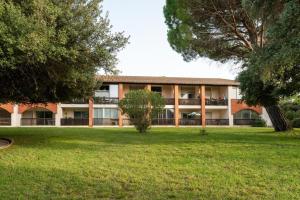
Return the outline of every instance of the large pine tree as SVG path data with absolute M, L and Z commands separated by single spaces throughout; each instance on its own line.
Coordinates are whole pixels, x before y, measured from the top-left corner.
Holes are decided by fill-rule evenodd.
M 164 12 L 169 29 L 168 34 L 168 39 L 171 46 L 174 50 L 183 55 L 183 58 L 188 61 L 202 57 L 207 57 L 214 60 L 222 62 L 232 61 L 239 62 L 243 65 L 242 71 L 239 77 L 242 92 L 247 103 L 251 105 L 257 104 L 265 106 L 276 131 L 283 131 L 289 129 L 287 122 L 278 106 L 278 102 L 281 96 L 293 94 L 297 90 L 287 90 L 286 80 L 292 81 L 290 85 L 299 84 L 299 59 L 295 61 L 295 55 L 299 48 L 299 19 L 299 1 L 295 0 L 258 0 L 254 1 L 246 0 L 167 0 Z M 272 53 L 281 52 L 282 58 L 286 58 L 284 54 L 284 44 L 276 43 L 276 38 L 280 38 L 287 43 L 289 39 L 288 32 L 292 32 L 294 42 L 289 43 L 292 50 L 287 60 L 276 63 L 276 54 L 272 56 L 272 64 L 266 60 L 264 56 Z M 278 31 L 278 26 L 282 34 L 276 34 Z M 291 11 L 297 11 L 293 16 Z M 267 78 L 266 74 L 273 74 Z M 289 24 L 282 23 L 286 20 Z

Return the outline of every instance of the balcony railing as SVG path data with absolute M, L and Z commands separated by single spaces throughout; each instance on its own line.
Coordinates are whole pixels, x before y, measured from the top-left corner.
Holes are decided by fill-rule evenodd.
M 194 98 L 192 99 L 179 99 L 179 105 L 200 105 L 201 104 L 201 100 L 198 98 Z
M 10 126 L 11 124 L 11 118 L 0 118 L 0 126 Z
M 61 125 L 64 126 L 82 126 L 89 125 L 89 119 L 87 118 L 62 118 L 61 121 Z
M 206 119 L 206 125 L 229 125 L 229 119 Z
M 179 125 L 181 125 L 186 126 L 184 125 L 193 126 L 202 125 L 201 119 L 179 119 Z
M 164 98 L 165 101 L 165 105 L 174 105 L 175 103 L 175 99 L 173 98 Z
M 167 119 L 152 119 L 152 125 L 175 125 L 175 119 L 171 118 Z
M 205 101 L 206 105 L 228 105 L 228 100 L 226 99 L 206 99 Z
M 100 97 L 94 97 L 94 104 L 118 104 L 119 100 L 118 98 L 114 98 Z
M 63 104 L 88 104 L 89 102 L 89 100 L 87 99 L 75 99 L 68 101 L 64 101 Z
M 114 126 L 118 125 L 118 119 L 104 118 L 95 118 L 93 119 L 94 121 L 94 125 L 103 125 L 110 126 Z
M 252 125 L 255 121 L 255 119 L 234 119 L 234 125 Z
M 55 125 L 55 119 L 53 118 L 21 118 L 21 125 L 24 126 L 51 126 Z

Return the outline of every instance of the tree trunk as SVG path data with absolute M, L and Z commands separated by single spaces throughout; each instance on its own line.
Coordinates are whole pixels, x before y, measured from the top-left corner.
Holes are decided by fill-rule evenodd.
M 276 132 L 282 131 L 286 131 L 291 129 L 291 128 L 288 123 L 287 120 L 283 114 L 279 106 L 277 105 L 273 105 L 271 106 L 265 106 L 267 112 L 270 118 L 274 128 Z

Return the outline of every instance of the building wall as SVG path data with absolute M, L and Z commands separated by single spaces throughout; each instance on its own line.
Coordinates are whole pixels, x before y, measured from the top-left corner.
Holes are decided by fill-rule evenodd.
M 212 98 L 223 98 L 224 96 L 228 98 L 229 102 L 228 106 L 210 106 L 206 106 L 206 111 L 207 119 L 211 118 L 214 119 L 232 119 L 235 112 L 242 109 L 247 109 L 252 108 L 243 103 L 239 103 L 236 99 L 240 98 L 239 90 L 233 86 L 222 86 L 218 87 L 214 86 L 206 86 L 207 88 L 211 87 L 211 94 Z M 60 123 L 60 118 L 74 118 L 74 111 L 88 111 L 89 109 L 88 104 L 84 105 L 76 104 L 65 105 L 61 108 L 60 104 L 51 104 L 51 106 L 47 105 L 48 107 L 39 103 L 38 106 L 45 106 L 45 108 L 51 108 L 56 111 L 56 110 L 60 111 L 54 115 L 52 115 L 56 117 L 56 124 L 59 125 Z M 12 105 L 13 111 L 12 116 L 12 122 L 13 126 L 20 126 L 20 117 L 34 118 L 36 117 L 35 112 L 29 109 L 41 109 L 34 106 L 26 105 Z M 201 109 L 200 105 L 186 105 L 184 106 L 180 105 L 179 108 L 179 119 L 182 112 L 194 112 L 201 113 Z M 162 96 L 166 98 L 174 98 L 174 85 L 160 85 L 162 88 Z M 268 116 L 264 108 L 258 107 L 254 107 L 258 113 L 261 113 L 262 118 L 266 120 L 268 125 L 272 125 Z M 117 98 L 118 96 L 118 90 L 119 88 L 117 84 L 110 84 L 109 96 Z M 200 86 L 192 86 L 191 90 L 195 95 L 196 99 L 199 96 Z M 130 84 L 123 84 L 123 89 L 124 93 L 129 92 Z M 99 105 L 89 105 L 95 108 L 99 108 L 109 106 L 107 105 Z M 180 86 L 178 87 L 179 93 L 179 97 L 180 99 L 181 88 Z M 142 87 L 145 87 L 145 85 L 138 85 Z M 128 117 L 124 116 L 122 117 L 125 119 Z M 109 105 L 112 106 L 118 106 L 116 105 Z

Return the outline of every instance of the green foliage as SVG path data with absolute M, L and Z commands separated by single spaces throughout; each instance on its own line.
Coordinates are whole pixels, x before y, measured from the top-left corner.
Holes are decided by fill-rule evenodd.
M 250 55 L 248 60 L 245 62 L 243 70 L 240 74 L 238 79 L 241 83 L 242 94 L 243 94 L 246 101 L 252 104 L 269 104 L 270 101 L 277 103 L 280 99 L 282 97 L 290 96 L 298 93 L 300 85 L 300 66 L 299 68 L 300 58 L 299 50 L 300 48 L 300 2 L 292 0 L 284 4 L 283 8 L 278 18 L 267 31 L 266 36 L 266 42 L 263 47 L 257 49 Z M 268 97 L 265 98 L 266 93 L 268 93 Z
M 292 120 L 292 124 L 293 128 L 300 128 L 300 118 L 296 118 Z
M 92 1 L 80 0 L 61 1 L 53 0 L 26 0 L 22 1 L 12 0 L 7 1 L 0 0 L 0 84 L 3 89 L 0 92 L 0 102 L 49 102 L 66 101 L 76 98 L 83 98 L 92 95 L 93 90 L 97 83 L 95 76 L 96 72 L 100 70 L 110 73 L 115 73 L 116 69 L 114 67 L 117 61 L 116 55 L 124 46 L 127 42 L 128 38 L 124 37 L 122 33 L 112 33 L 110 24 L 107 16 L 103 16 L 101 6 L 101 0 L 90 0 Z
M 280 106 L 282 109 L 286 117 L 289 121 L 290 125 L 295 128 L 299 127 L 297 125 L 298 122 L 297 122 L 300 117 L 300 103 L 299 99 L 300 99 L 298 95 L 296 95 L 291 97 L 283 99 L 284 100 L 280 101 Z M 294 119 L 296 123 L 294 127 Z
M 267 125 L 265 120 L 260 117 L 256 118 L 252 124 L 252 127 L 266 127 Z
M 241 0 L 237 1 L 223 0 L 167 0 L 164 12 L 168 29 L 168 39 L 172 48 L 183 56 L 183 58 L 187 61 L 201 57 L 207 57 L 214 60 L 223 62 L 230 61 L 234 61 L 242 64 L 242 69 L 238 79 L 241 83 L 241 89 L 244 100 L 251 105 L 262 105 L 266 107 L 270 117 L 276 130 L 286 130 L 286 120 L 282 117 L 281 112 L 277 105 L 281 97 L 292 95 L 299 92 L 300 82 L 299 51 L 300 47 L 300 2 L 297 0 L 288 0 L 284 1 L 276 0 Z
M 158 113 L 162 111 L 165 105 L 164 99 L 162 98 L 160 94 L 156 93 L 146 90 L 132 90 L 127 93 L 123 99 L 119 102 L 119 106 L 122 111 L 123 114 L 127 114 L 129 116 L 130 120 L 139 132 L 142 133 L 146 132 L 149 127 L 150 127 L 152 119 L 158 115 Z

